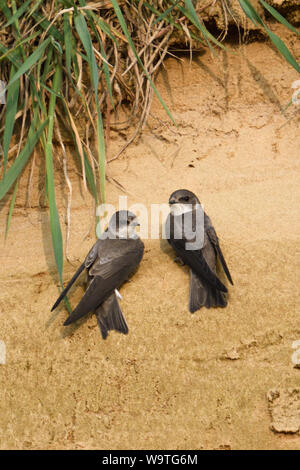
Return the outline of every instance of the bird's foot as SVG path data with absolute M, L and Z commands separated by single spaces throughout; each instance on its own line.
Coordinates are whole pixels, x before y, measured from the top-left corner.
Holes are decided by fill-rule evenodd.
M 181 266 L 184 266 L 185 264 L 180 257 L 175 257 L 173 261 L 176 263 L 177 263 Z

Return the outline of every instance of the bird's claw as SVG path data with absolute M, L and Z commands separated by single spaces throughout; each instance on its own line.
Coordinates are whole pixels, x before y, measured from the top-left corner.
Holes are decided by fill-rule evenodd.
M 175 257 L 173 261 L 176 263 L 177 263 L 181 266 L 184 266 L 185 264 L 180 257 Z

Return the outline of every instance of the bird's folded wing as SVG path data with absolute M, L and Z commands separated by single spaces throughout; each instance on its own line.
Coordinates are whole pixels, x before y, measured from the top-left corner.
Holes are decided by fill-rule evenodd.
M 211 270 L 206 261 L 201 250 L 186 250 L 185 248 L 186 240 L 182 239 L 170 239 L 170 243 L 184 263 L 188 265 L 198 276 L 202 277 L 212 286 L 218 289 L 223 292 L 227 292 L 227 289 L 224 285 L 218 278 L 215 273 Z
M 98 239 L 96 243 L 93 246 L 86 257 L 84 263 L 86 268 L 88 268 L 93 264 L 96 259 L 98 255 L 98 251 L 101 246 L 102 240 Z
M 118 271 L 124 267 L 129 266 L 133 269 L 139 264 L 143 255 L 144 245 L 140 239 L 135 240 L 131 239 L 123 239 L 109 240 L 103 240 L 103 241 L 98 250 L 98 255 L 95 261 L 89 270 L 89 276 L 99 276 L 104 279 L 107 279 L 114 276 Z
M 79 276 L 84 269 L 85 268 L 85 264 L 83 263 L 76 272 L 65 288 L 61 293 L 60 295 L 52 307 L 51 310 L 52 311 L 58 306 L 61 301 L 66 295 L 69 290 L 75 281 Z
M 84 262 L 78 269 L 69 282 L 56 301 L 51 310 L 52 311 L 58 306 L 61 301 L 66 295 L 69 290 L 84 269 L 84 268 L 88 268 L 95 260 L 97 256 L 99 241 L 100 240 L 98 240 L 91 249 L 86 258 Z
M 214 247 L 215 251 L 219 258 L 225 273 L 230 283 L 233 285 L 233 281 L 229 270 L 222 252 L 219 243 L 217 235 L 213 226 L 212 225 L 206 229 L 207 236 Z
M 108 250 L 104 247 L 103 252 L 99 249 L 101 253 L 89 270 L 89 276 L 93 278 L 87 290 L 77 306 L 64 324 L 67 325 L 77 320 L 91 311 L 95 310 L 113 291 L 125 282 L 139 263 L 143 253 L 143 245 L 141 241 L 140 244 L 124 244 L 121 246 L 118 244 L 113 244 L 114 249 Z

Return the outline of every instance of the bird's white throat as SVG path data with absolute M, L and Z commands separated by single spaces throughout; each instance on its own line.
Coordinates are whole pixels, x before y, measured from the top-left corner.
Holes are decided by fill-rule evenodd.
M 125 225 L 116 230 L 111 230 L 111 231 L 116 237 L 117 238 L 126 239 L 130 238 L 131 239 L 136 239 L 139 237 L 138 236 L 135 230 L 136 230 L 136 225 L 128 225 L 130 226 Z
M 192 204 L 188 204 L 176 203 L 174 204 L 172 204 L 170 210 L 173 215 L 178 216 L 187 213 L 191 212 L 193 209 L 193 208 Z

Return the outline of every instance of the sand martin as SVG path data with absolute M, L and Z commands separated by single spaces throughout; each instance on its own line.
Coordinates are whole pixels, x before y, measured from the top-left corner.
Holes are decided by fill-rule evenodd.
M 170 213 L 166 222 L 166 238 L 175 251 L 180 261 L 184 264 L 188 265 L 190 269 L 190 284 L 189 307 L 190 312 L 192 313 L 204 306 L 208 308 L 213 307 L 225 307 L 227 304 L 226 294 L 228 290 L 218 277 L 216 270 L 217 259 L 218 257 L 226 275 L 231 284 L 233 285 L 232 279 L 220 247 L 218 237 L 209 217 L 204 211 L 196 195 L 187 190 L 181 189 L 172 193 L 169 199 Z
M 51 311 L 57 307 L 81 272 L 86 268 L 87 274 L 87 289 L 79 303 L 72 313 L 65 322 L 64 325 L 69 325 L 90 312 L 94 311 L 96 315 L 99 327 L 103 338 L 107 337 L 109 330 L 116 330 L 124 334 L 128 334 L 128 328 L 117 299 L 120 295 L 117 290 L 130 276 L 138 266 L 143 256 L 144 249 L 144 245 L 137 234 L 135 230 L 139 224 L 135 214 L 129 211 L 122 210 L 115 213 L 112 217 L 106 230 L 97 241 L 88 254 L 85 260 L 61 294 L 53 306 Z

